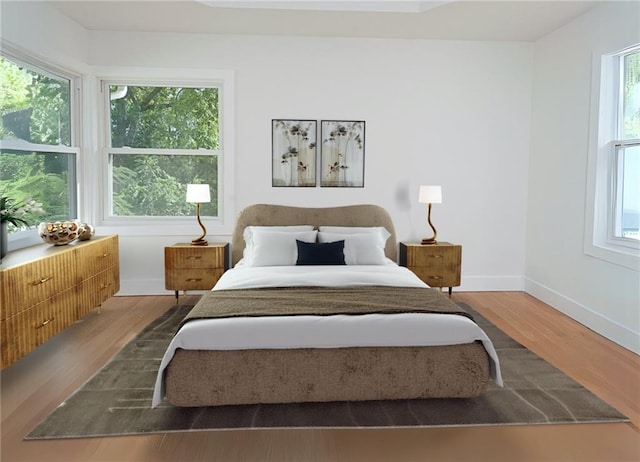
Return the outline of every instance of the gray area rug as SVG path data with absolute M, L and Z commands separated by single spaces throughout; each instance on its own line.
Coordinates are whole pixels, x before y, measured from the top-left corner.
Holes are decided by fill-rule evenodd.
M 165 401 L 156 410 L 150 407 L 154 382 L 161 358 L 177 326 L 191 306 L 175 306 L 147 327 L 94 376 L 61 405 L 25 439 L 69 438 L 180 431 L 248 428 L 405 427 L 569 423 L 628 421 L 626 417 L 560 371 L 509 337 L 467 305 L 462 305 L 492 339 L 500 360 L 505 387 L 501 388 L 492 383 L 483 396 L 471 399 L 442 399 L 250 405 L 191 408 L 176 408 Z

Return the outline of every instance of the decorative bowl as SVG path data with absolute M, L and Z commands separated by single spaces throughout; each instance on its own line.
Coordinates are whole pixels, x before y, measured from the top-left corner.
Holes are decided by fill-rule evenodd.
M 40 236 L 44 242 L 58 246 L 69 244 L 78 238 L 82 229 L 79 222 L 75 220 L 69 221 L 43 222 L 38 227 L 38 231 Z
M 89 240 L 95 235 L 95 230 L 93 226 L 87 223 L 81 223 L 79 231 L 78 240 L 82 241 Z

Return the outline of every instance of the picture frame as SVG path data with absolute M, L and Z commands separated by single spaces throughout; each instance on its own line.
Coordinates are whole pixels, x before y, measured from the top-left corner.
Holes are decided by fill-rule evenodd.
M 321 120 L 321 176 L 320 183 L 321 187 L 364 187 L 365 135 L 365 121 Z
M 272 187 L 315 187 L 317 183 L 316 165 L 317 161 L 317 121 L 302 119 L 272 119 Z

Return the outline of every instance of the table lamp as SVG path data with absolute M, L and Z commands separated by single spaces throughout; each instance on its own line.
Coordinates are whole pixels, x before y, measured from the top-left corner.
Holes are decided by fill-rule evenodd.
M 208 184 L 187 184 L 186 202 L 191 203 L 196 203 L 197 220 L 203 232 L 201 236 L 191 241 L 192 245 L 206 246 L 208 243 L 205 238 L 206 234 L 206 230 L 200 218 L 200 203 L 208 203 L 211 201 L 210 194 L 210 189 Z
M 419 203 L 428 203 L 428 223 L 432 230 L 433 236 L 429 238 L 422 239 L 421 244 L 424 245 L 432 245 L 437 243 L 436 238 L 437 232 L 431 221 L 431 212 L 432 204 L 442 202 L 442 195 L 441 186 L 437 185 L 437 186 L 430 185 L 426 186 L 420 186 L 419 197 Z

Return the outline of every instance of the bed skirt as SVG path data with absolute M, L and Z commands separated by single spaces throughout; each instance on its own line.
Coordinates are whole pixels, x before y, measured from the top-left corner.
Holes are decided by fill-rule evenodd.
M 178 349 L 165 372 L 165 387 L 167 400 L 173 405 L 184 407 L 269 403 L 347 401 L 430 398 L 462 398 L 477 397 L 485 391 L 490 380 L 489 356 L 480 341 L 471 344 L 421 347 L 369 347 L 278 350 L 274 349 L 221 351 L 190 350 Z

